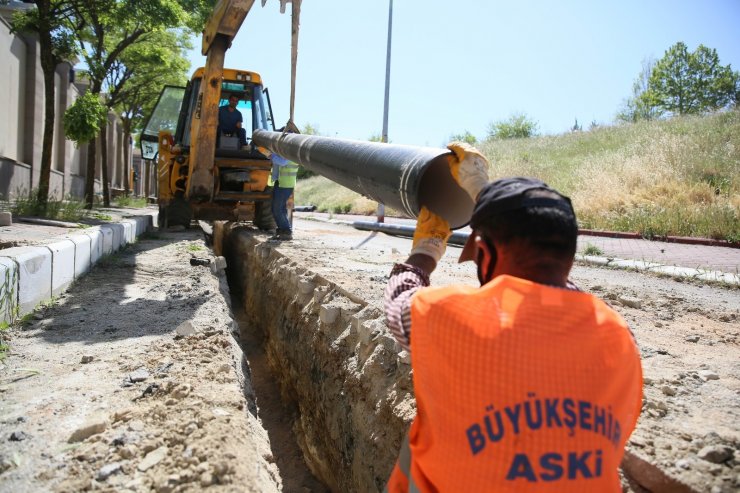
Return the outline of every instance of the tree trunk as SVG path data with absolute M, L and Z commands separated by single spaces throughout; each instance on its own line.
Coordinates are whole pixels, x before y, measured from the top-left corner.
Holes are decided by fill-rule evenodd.
M 96 150 L 96 139 L 92 139 L 88 144 L 87 166 L 86 171 L 85 194 L 86 209 L 92 209 L 94 204 L 94 189 Z
M 55 91 L 54 78 L 56 65 L 53 58 L 51 31 L 48 20 L 49 12 L 49 2 L 37 1 L 37 6 L 39 13 L 39 43 L 40 61 L 44 79 L 45 105 L 44 128 L 42 144 L 42 153 L 40 167 L 40 176 L 37 197 L 39 208 L 38 214 L 45 214 L 47 206 L 49 193 L 55 117 Z
M 108 174 L 107 156 L 108 152 L 107 143 L 107 131 L 108 119 L 106 114 L 106 119 L 104 124 L 101 129 L 100 135 L 101 145 L 101 160 L 102 168 L 101 177 L 103 188 L 103 203 L 105 207 L 110 207 L 110 194 Z
M 130 178 L 130 144 L 129 146 L 130 138 L 130 134 L 124 128 L 124 135 L 123 139 L 124 151 L 124 195 L 127 196 L 129 195 L 129 189 L 131 186 L 129 176 Z

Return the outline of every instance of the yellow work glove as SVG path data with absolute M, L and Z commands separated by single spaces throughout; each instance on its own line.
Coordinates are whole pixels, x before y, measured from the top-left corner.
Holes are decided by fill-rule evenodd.
M 424 206 L 421 210 L 418 216 L 415 232 L 413 238 L 413 245 L 410 254 L 424 254 L 431 257 L 438 263 L 446 249 L 447 241 L 452 233 L 448 221 L 430 211 Z
M 489 181 L 488 172 L 489 164 L 485 157 L 475 147 L 463 142 L 452 142 L 446 147 L 454 153 L 448 159 L 450 170 L 454 178 L 458 183 L 471 197 L 475 201 L 479 193 Z
M 260 146 L 256 148 L 258 149 L 257 150 L 268 159 L 271 157 L 272 153 L 266 148 Z

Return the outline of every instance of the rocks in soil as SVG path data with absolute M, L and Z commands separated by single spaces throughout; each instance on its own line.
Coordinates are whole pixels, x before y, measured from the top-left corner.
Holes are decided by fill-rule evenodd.
M 145 367 L 141 367 L 136 370 L 128 375 L 129 381 L 133 383 L 142 382 L 148 379 L 150 375 L 148 371 Z
M 143 472 L 147 470 L 160 462 L 167 456 L 168 452 L 168 447 L 162 446 L 158 448 L 153 450 L 147 454 L 137 467 L 139 471 Z
M 102 467 L 97 473 L 96 478 L 99 481 L 104 481 L 108 479 L 112 475 L 120 471 L 122 466 L 122 464 L 118 462 L 108 464 Z
M 713 380 L 717 380 L 719 379 L 719 375 L 715 372 L 710 370 L 700 370 L 698 373 L 699 377 L 704 381 Z
M 1 474 L 10 469 L 15 465 L 12 461 L 7 458 L 3 456 L 0 456 L 0 474 Z
M 726 462 L 734 456 L 734 452 L 732 448 L 722 445 L 709 445 L 700 450 L 697 455 L 701 459 L 716 464 L 720 464 Z
M 81 359 L 81 363 L 84 364 L 86 364 L 92 362 L 94 359 L 94 357 L 90 355 L 83 355 Z
M 15 431 L 10 434 L 9 441 L 22 441 L 30 437 L 29 435 L 22 431 Z
M 94 435 L 101 433 L 107 429 L 108 425 L 107 419 L 101 418 L 97 418 L 89 421 L 74 431 L 68 440 L 68 443 L 73 443 L 80 442 Z
M 185 337 L 193 335 L 196 333 L 195 327 L 193 325 L 190 321 L 185 321 L 178 326 L 175 331 L 177 336 L 181 337 Z
M 701 339 L 700 338 L 698 335 L 690 335 L 685 338 L 686 343 L 687 342 L 695 343 L 697 342 Z
M 640 298 L 629 296 L 623 295 L 618 295 L 617 300 L 624 306 L 632 308 L 639 309 L 642 307 L 642 301 Z

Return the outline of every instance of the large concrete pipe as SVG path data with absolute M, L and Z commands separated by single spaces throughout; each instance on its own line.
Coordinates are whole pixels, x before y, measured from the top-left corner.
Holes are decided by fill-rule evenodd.
M 454 230 L 467 225 L 473 210 L 474 203 L 464 190 L 456 183 L 449 170 L 446 157 L 452 153 L 445 149 L 409 146 L 314 136 L 256 130 L 253 134 L 254 143 L 301 165 L 308 169 L 371 199 L 404 212 L 415 218 L 423 205 L 446 219 Z

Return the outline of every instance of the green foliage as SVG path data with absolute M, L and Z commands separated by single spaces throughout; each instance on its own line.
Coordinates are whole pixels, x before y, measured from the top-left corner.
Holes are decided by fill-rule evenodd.
M 678 42 L 667 50 L 663 58 L 656 63 L 649 78 L 649 88 L 645 96 L 649 103 L 673 114 L 695 114 L 727 107 L 733 104 L 737 104 L 740 93 L 740 73 L 732 71 L 730 65 L 721 66 L 716 50 L 700 44 L 694 52 L 689 52 L 687 46 L 682 42 Z
M 107 111 L 106 107 L 102 104 L 98 95 L 91 92 L 87 92 L 76 100 L 66 111 L 63 118 L 64 128 L 66 136 L 69 140 L 73 141 L 77 147 L 88 142 L 96 137 L 102 127 L 106 123 Z
M 307 135 L 321 135 L 318 125 L 309 122 L 304 125 L 301 131 L 302 134 Z
M 21 190 L 16 193 L 17 197 L 13 203 L 9 204 L 9 208 L 14 215 L 19 216 L 26 216 L 43 217 L 65 221 L 76 222 L 86 217 L 87 212 L 84 207 L 84 203 L 79 201 L 69 195 L 66 200 L 60 200 L 48 199 L 45 205 L 39 201 L 37 190 L 34 189 L 30 191 Z
M 66 0 L 49 0 L 44 2 L 44 8 L 20 10 L 13 13 L 11 24 L 13 32 L 38 33 L 43 30 L 49 33 L 51 41 L 51 52 L 55 64 L 72 59 L 78 52 L 70 24 L 68 14 L 70 10 L 70 2 Z
M 372 134 L 367 140 L 371 142 L 383 142 L 383 139 L 381 134 L 377 133 L 376 134 Z
M 488 130 L 488 139 L 501 139 L 524 138 L 532 137 L 537 135 L 538 123 L 530 119 L 523 113 L 518 113 L 511 115 L 508 119 L 490 123 Z
M 603 254 L 603 251 L 597 246 L 590 243 L 587 243 L 583 250 L 583 254 L 585 255 L 594 256 L 599 256 Z
M 147 199 L 142 197 L 124 196 L 118 196 L 114 201 L 114 205 L 117 207 L 140 208 L 145 208 L 147 205 Z
M 452 134 L 449 138 L 449 142 L 464 142 L 473 145 L 477 144 L 477 139 L 472 133 L 466 130 L 462 133 L 456 134 Z
M 633 83 L 632 90 L 632 96 L 623 102 L 622 107 L 617 114 L 617 120 L 622 122 L 633 123 L 643 120 L 653 120 L 658 118 L 663 114 L 663 110 L 657 107 L 651 98 L 648 92 L 649 86 L 649 81 L 657 61 L 651 58 L 645 58 L 642 63 L 642 69 Z

